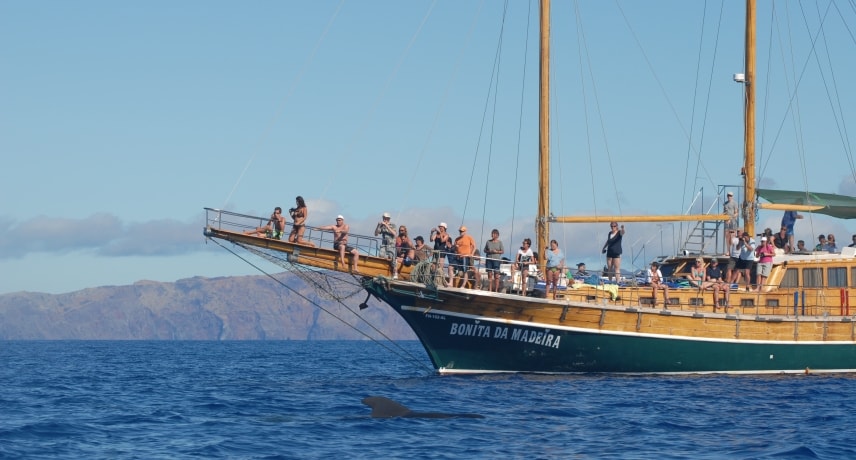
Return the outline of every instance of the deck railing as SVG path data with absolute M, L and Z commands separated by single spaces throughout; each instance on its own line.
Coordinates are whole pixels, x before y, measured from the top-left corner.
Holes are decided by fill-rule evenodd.
M 271 217 L 263 217 L 244 214 L 211 208 L 204 208 L 206 212 L 206 226 L 214 229 L 238 232 L 264 227 Z M 348 245 L 358 249 L 361 255 L 368 255 L 377 256 L 380 245 L 380 238 L 352 233 L 348 233 Z M 302 240 L 312 243 L 317 247 L 332 248 L 334 237 L 333 232 L 329 230 L 324 230 L 306 224 Z M 294 224 L 287 222 L 281 240 L 288 240 Z

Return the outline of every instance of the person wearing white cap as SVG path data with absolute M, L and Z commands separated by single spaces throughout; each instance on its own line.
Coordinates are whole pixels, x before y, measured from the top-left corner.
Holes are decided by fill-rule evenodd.
M 396 226 L 391 221 L 391 216 L 389 212 L 384 212 L 381 221 L 377 223 L 374 233 L 375 236 L 381 236 L 381 243 L 378 252 L 379 257 L 383 257 L 390 260 L 390 269 L 394 276 L 395 274 L 395 270 L 396 250 L 395 246 L 396 230 Z
M 345 253 L 351 254 L 353 259 L 353 271 L 357 271 L 359 256 L 357 249 L 347 245 L 349 229 L 349 225 L 344 222 L 344 218 L 342 215 L 338 215 L 336 219 L 336 224 L 319 227 L 319 230 L 330 230 L 334 233 L 333 246 L 334 250 L 339 250 L 341 269 L 344 269 L 347 265 L 345 259 Z
M 444 259 L 447 255 L 451 261 L 454 256 L 452 253 L 452 242 L 447 230 L 447 225 L 445 222 L 441 222 L 436 228 L 432 228 L 430 232 L 429 241 L 433 243 L 434 250 L 433 254 L 437 263 L 437 268 L 439 273 L 443 273 Z
M 727 194 L 726 201 L 724 204 L 724 214 L 728 215 L 728 220 L 725 221 L 725 240 L 724 247 L 727 255 L 731 235 L 729 234 L 729 230 L 737 231 L 739 221 L 738 212 L 739 210 L 738 205 L 733 198 L 733 192 L 729 191 Z

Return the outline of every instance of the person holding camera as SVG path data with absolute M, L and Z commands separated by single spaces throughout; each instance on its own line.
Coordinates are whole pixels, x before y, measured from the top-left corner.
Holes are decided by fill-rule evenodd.
M 750 285 L 751 283 L 750 270 L 754 261 L 755 246 L 756 242 L 751 237 L 748 232 L 744 231 L 737 242 L 736 249 L 738 252 L 738 257 L 735 269 L 733 273 L 730 282 L 739 284 L 741 276 L 745 277 L 747 291 L 751 289 Z
M 266 225 L 252 230 L 243 231 L 245 235 L 250 235 L 259 237 L 263 236 L 269 238 L 280 239 L 283 233 L 285 225 L 285 219 L 282 215 L 282 207 L 276 207 L 269 220 Z
M 437 227 L 431 229 L 429 238 L 429 242 L 433 242 L 433 255 L 437 264 L 437 268 L 440 273 L 443 273 L 444 261 L 448 257 L 450 266 L 451 267 L 455 256 L 452 252 L 452 241 L 450 236 L 447 232 L 447 225 L 445 222 L 441 222 Z M 449 281 L 454 276 L 452 272 L 449 277 Z M 453 271 L 450 267 L 449 271 Z
M 314 247 L 315 245 L 308 241 L 304 241 L 302 238 L 305 231 L 305 223 L 308 216 L 308 209 L 302 196 L 296 196 L 296 206 L 289 209 L 289 213 L 294 222 L 288 240 L 290 242 Z
M 374 233 L 375 236 L 381 236 L 381 243 L 377 256 L 386 258 L 390 260 L 390 270 L 395 278 L 396 272 L 396 228 L 395 224 L 391 222 L 391 216 L 389 212 L 384 212 L 381 221 L 377 223 Z

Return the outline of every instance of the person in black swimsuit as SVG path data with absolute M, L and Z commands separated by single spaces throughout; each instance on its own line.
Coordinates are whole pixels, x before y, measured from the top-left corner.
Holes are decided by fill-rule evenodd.
M 308 241 L 304 241 L 302 238 L 305 231 L 305 222 L 308 216 L 308 209 L 302 196 L 296 196 L 296 207 L 290 209 L 290 215 L 294 221 L 292 229 L 288 238 L 289 242 L 315 247 L 315 245 Z

